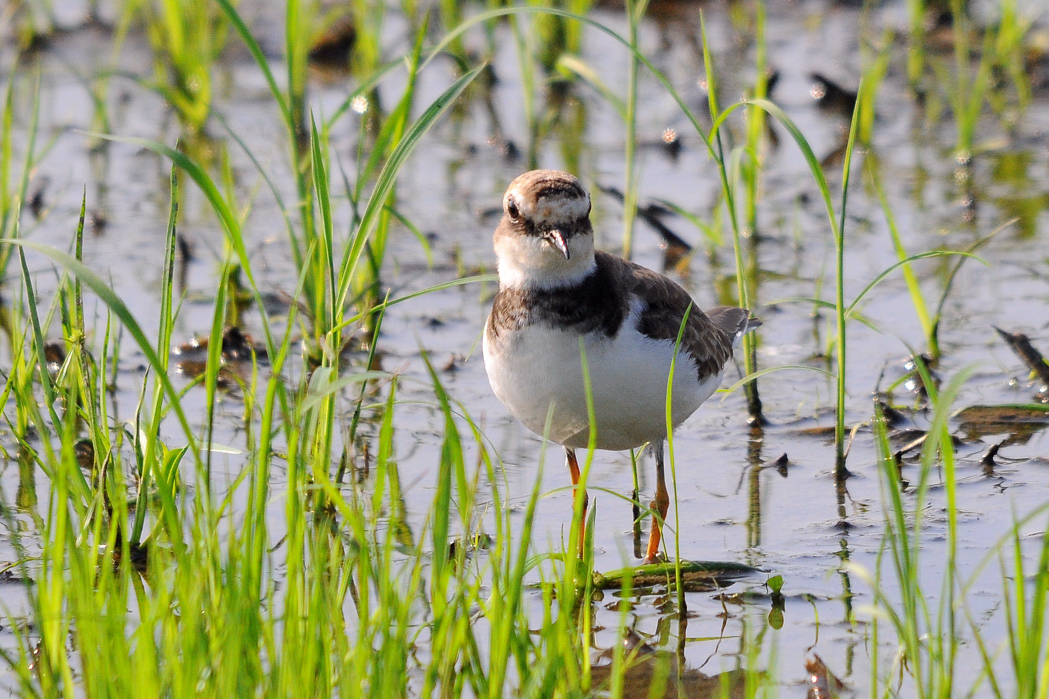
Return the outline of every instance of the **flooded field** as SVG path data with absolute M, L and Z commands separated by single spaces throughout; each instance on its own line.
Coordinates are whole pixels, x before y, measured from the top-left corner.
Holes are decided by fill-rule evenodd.
M 101 693 L 113 656 L 133 663 L 115 675 L 167 693 L 509 695 L 716 696 L 953 695 L 1045 695 L 1049 464 L 1047 389 L 1049 330 L 1049 24 L 1039 2 L 918 7 L 920 33 L 902 2 L 655 3 L 633 23 L 624 7 L 565 3 L 589 22 L 527 10 L 360 3 L 294 12 L 246 0 L 237 5 L 259 56 L 216 4 L 184 2 L 209 19 L 187 32 L 207 32 L 212 60 L 182 73 L 160 12 L 101 3 L 10 4 L 0 11 L 0 80 L 6 99 L 0 179 L 3 237 L 29 243 L 3 246 L 3 462 L 0 478 L 5 533 L 0 539 L 3 684 L 14 693 Z M 527 431 L 492 395 L 481 356 L 481 333 L 497 287 L 492 239 L 507 183 L 535 166 L 573 171 L 591 192 L 597 245 L 674 278 L 704 307 L 738 303 L 742 291 L 763 325 L 729 371 L 725 389 L 752 371 L 761 413 L 742 387 L 713 395 L 676 433 L 668 553 L 754 570 L 688 586 L 682 606 L 667 578 L 571 595 L 572 581 L 640 564 L 633 487 L 647 506 L 655 487 L 651 455 L 622 453 L 595 451 L 589 473 L 593 557 L 578 563 L 568 554 L 574 501 L 562 450 Z M 792 127 L 756 106 L 735 108 L 709 143 L 712 84 L 720 111 L 758 93 L 782 110 Z M 355 30 L 343 47 L 332 37 L 306 61 L 307 41 L 350 22 Z M 82 271 L 41 244 L 74 256 L 83 201 Z M 823 190 L 791 128 L 826 173 Z M 840 281 L 847 332 L 839 343 L 836 288 Z M 85 284 L 80 335 L 72 275 Z M 839 367 L 844 373 L 843 420 L 836 439 Z M 305 22 L 298 44 L 285 38 L 287 22 Z M 172 173 L 178 178 L 177 221 L 171 229 Z M 843 163 L 852 162 L 843 216 Z

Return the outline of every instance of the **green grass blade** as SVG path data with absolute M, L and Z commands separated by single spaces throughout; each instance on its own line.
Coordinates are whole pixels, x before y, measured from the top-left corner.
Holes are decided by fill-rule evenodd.
M 339 297 L 335 307 L 344 307 L 350 287 L 350 277 L 364 249 L 366 241 L 391 190 L 401 167 L 432 125 L 451 105 L 482 70 L 482 66 L 469 72 L 457 80 L 435 100 L 407 130 L 380 173 L 362 217 L 352 245 L 348 246 L 339 269 Z
M 179 395 L 166 374 L 162 372 L 165 365 L 160 358 L 131 312 L 113 290 L 106 285 L 98 275 L 71 256 L 57 249 L 37 242 L 24 240 L 3 240 L 0 244 L 15 245 L 33 250 L 51 259 L 73 274 L 96 294 L 99 298 L 120 320 L 145 356 L 150 365 L 157 373 L 157 380 L 161 382 L 195 457 L 199 462 L 200 456 L 199 449 L 188 421 L 182 409 Z

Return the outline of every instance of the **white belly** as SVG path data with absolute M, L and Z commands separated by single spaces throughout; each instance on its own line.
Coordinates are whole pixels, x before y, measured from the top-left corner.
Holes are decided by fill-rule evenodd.
M 484 360 L 490 383 L 496 395 L 524 425 L 541 436 L 546 429 L 548 414 L 552 416 L 546 436 L 553 441 L 574 448 L 587 447 L 589 437 L 589 423 L 578 334 L 535 324 L 516 332 L 508 341 L 500 343 L 500 356 L 494 355 L 485 335 Z M 666 391 L 675 342 L 668 340 L 652 340 L 635 331 L 633 316 L 626 321 L 614 339 L 595 332 L 586 340 L 585 349 L 597 426 L 596 445 L 599 449 L 626 450 L 666 436 Z M 675 368 L 672 409 L 672 426 L 676 427 L 686 419 L 716 390 L 721 380 L 721 373 L 699 383 L 695 365 L 686 353 L 679 353 Z

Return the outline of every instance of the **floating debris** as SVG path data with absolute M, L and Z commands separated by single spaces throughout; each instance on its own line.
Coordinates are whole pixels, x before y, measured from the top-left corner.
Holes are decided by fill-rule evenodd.
M 47 189 L 50 184 L 50 178 L 44 176 L 40 181 L 34 191 L 30 194 L 27 205 L 34 219 L 39 220 L 43 217 L 46 212 L 46 193 Z
M 784 478 L 788 477 L 788 466 L 791 465 L 787 453 L 784 453 L 769 465 L 775 468 L 780 476 Z
M 56 375 L 64 363 L 67 355 L 63 341 L 52 341 L 44 343 L 44 356 L 48 371 L 52 376 Z
M 682 561 L 681 565 L 683 586 L 686 591 L 708 591 L 718 589 L 738 580 L 760 572 L 757 568 L 733 562 L 701 561 Z M 664 562 L 611 571 L 604 574 L 595 571 L 593 581 L 595 589 L 621 589 L 624 578 L 631 578 L 634 589 L 662 585 L 673 586 L 675 579 L 675 565 L 671 562 Z
M 253 360 L 263 362 L 268 360 L 266 348 L 256 344 L 251 336 L 244 333 L 236 326 L 231 326 L 223 333 L 221 355 L 222 368 L 220 371 L 219 384 L 225 386 L 231 377 L 223 374 L 230 366 L 244 367 L 249 365 Z M 203 374 L 207 367 L 209 337 L 198 336 L 174 349 L 173 354 L 177 359 L 178 372 L 190 378 L 195 378 Z
M 1023 361 L 1045 386 L 1049 386 L 1049 366 L 1044 357 L 1033 345 L 1028 336 L 1022 333 L 1011 333 L 1001 329 L 996 326 L 992 326 L 995 330 L 1005 341 L 1019 358 Z
M 76 442 L 74 446 L 74 455 L 78 465 L 85 472 L 90 473 L 94 470 L 95 452 L 93 442 L 89 439 L 85 438 Z
M 882 400 L 876 399 L 876 403 L 885 422 L 890 427 L 897 427 L 905 422 L 909 422 L 909 418 L 900 410 L 894 407 Z
M 178 252 L 178 259 L 184 264 L 194 261 L 195 258 L 194 247 L 190 241 L 185 236 L 180 233 L 176 234 L 176 240 Z
M 768 74 L 766 81 L 766 97 L 771 100 L 773 99 L 775 90 L 781 77 L 781 72 L 777 69 L 772 69 Z
M 7 568 L 0 572 L 0 585 L 31 585 L 35 583 L 34 579 L 21 576 L 13 570 L 16 564 L 9 563 Z
M 846 688 L 846 684 L 832 674 L 826 665 L 819 656 L 814 654 L 812 659 L 805 661 L 805 667 L 809 675 L 809 688 L 806 699 L 829 699 L 833 697 L 839 697 Z
M 452 373 L 458 371 L 459 367 L 465 364 L 466 360 L 465 357 L 459 354 L 451 353 L 447 361 L 441 366 L 441 371 L 445 373 Z
M 991 446 L 981 459 L 980 463 L 985 469 L 985 474 L 990 475 L 993 471 L 994 467 L 997 466 L 995 459 L 1001 447 L 1006 445 L 1008 440 L 1003 440 Z
M 144 544 L 129 544 L 127 560 L 131 567 L 140 573 L 144 573 L 148 570 L 151 553 L 151 547 L 156 545 L 143 543 Z M 118 533 L 116 544 L 112 550 L 112 561 L 114 566 L 119 566 L 124 558 L 124 551 L 121 540 L 120 534 Z M 99 548 L 99 555 L 104 556 L 107 550 L 104 545 Z
M 108 224 L 108 217 L 104 211 L 95 209 L 89 214 L 89 224 L 94 235 L 98 236 L 103 234 Z
M 457 537 L 450 542 L 448 548 L 448 555 L 450 559 L 455 559 L 458 555 L 459 550 L 464 548 L 467 556 L 473 553 L 487 550 L 494 544 L 494 537 L 484 532 L 479 532 L 465 538 Z
M 943 380 L 931 369 L 934 361 L 929 355 L 923 353 L 909 358 L 904 365 L 908 375 L 904 382 L 904 386 L 914 394 L 924 399 L 928 397 L 928 392 L 918 364 L 923 364 L 929 377 L 933 384 L 933 388 L 938 390 Z
M 1002 405 L 979 405 L 967 407 L 954 416 L 961 422 L 960 427 L 969 437 L 976 439 L 989 435 L 1008 434 L 1012 436 L 1010 443 L 1025 441 L 1035 432 L 1049 426 L 1049 406 L 1042 404 L 1004 404 Z
M 814 81 L 810 91 L 810 95 L 820 109 L 851 118 L 858 97 L 857 92 L 848 90 L 842 87 L 822 74 L 818 73 L 811 73 L 810 78 Z
M 929 435 L 926 430 L 916 429 L 909 429 L 895 430 L 889 434 L 890 440 L 895 444 L 900 445 L 896 452 L 897 457 L 901 457 L 908 452 L 923 446 Z M 953 447 L 957 448 L 963 444 L 964 440 L 952 434 L 950 438 Z
M 356 27 L 351 15 L 335 20 L 312 44 L 308 53 L 309 62 L 328 68 L 348 69 L 351 52 L 355 45 L 357 36 Z
M 666 207 L 653 203 L 642 206 L 637 207 L 637 216 L 653 228 L 659 234 L 663 241 L 662 246 L 666 252 L 680 258 L 690 255 L 693 247 L 662 222 L 661 217 L 674 213 Z M 617 187 L 605 186 L 598 184 L 598 189 L 621 203 L 625 201 L 624 195 Z
M 915 428 L 916 429 L 905 429 L 893 430 L 889 435 L 890 441 L 895 445 L 899 445 L 895 453 L 900 457 L 910 451 L 921 447 L 924 443 L 928 436 L 928 432 L 924 430 Z
M 833 424 L 828 426 L 818 426 L 799 429 L 794 431 L 795 434 L 803 436 L 818 437 L 824 438 L 828 437 L 833 438 L 836 433 L 836 428 Z

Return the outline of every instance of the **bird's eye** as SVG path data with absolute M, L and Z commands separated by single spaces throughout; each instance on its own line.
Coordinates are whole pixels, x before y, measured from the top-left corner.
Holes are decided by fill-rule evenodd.
M 520 211 L 513 196 L 508 197 L 506 207 L 508 216 L 512 222 L 517 222 L 520 218 Z

